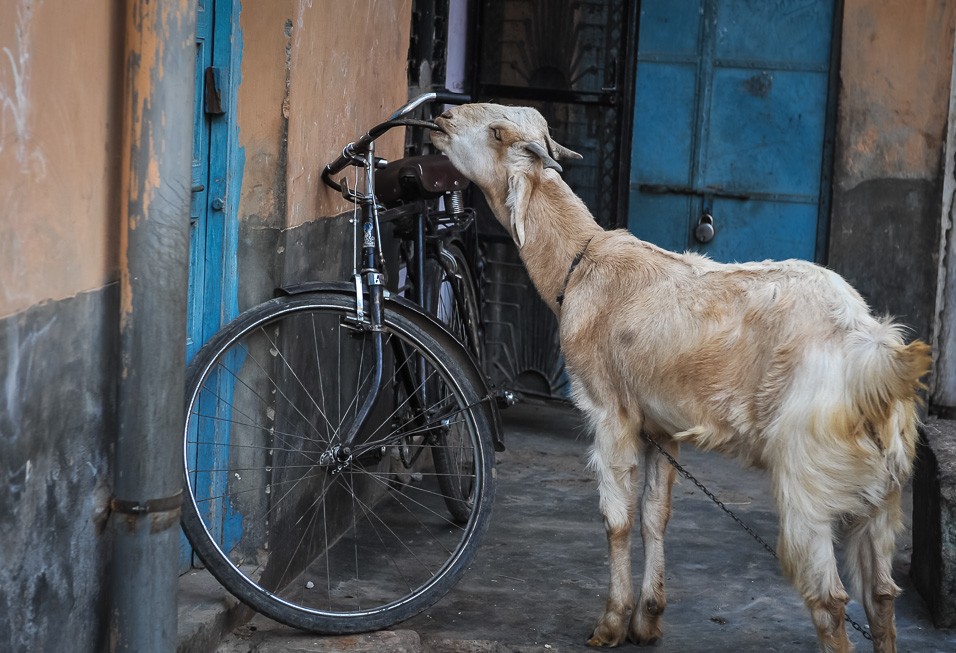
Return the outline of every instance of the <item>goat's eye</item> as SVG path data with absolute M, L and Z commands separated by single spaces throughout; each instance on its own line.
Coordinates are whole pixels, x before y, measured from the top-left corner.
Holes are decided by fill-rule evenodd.
M 497 141 L 501 141 L 502 140 L 501 131 L 499 128 L 494 128 L 493 126 L 492 131 L 494 137 Z

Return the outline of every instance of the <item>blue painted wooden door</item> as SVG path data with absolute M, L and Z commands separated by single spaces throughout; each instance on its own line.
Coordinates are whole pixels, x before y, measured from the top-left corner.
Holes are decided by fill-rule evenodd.
M 825 143 L 834 0 L 644 0 L 641 4 L 628 220 L 628 228 L 639 237 L 675 251 L 694 249 L 722 261 L 798 258 L 811 260 L 823 258 L 826 227 Z M 711 215 L 715 236 L 708 242 L 699 242 L 694 233 Z
M 235 121 L 235 102 L 230 93 L 230 70 L 236 70 L 237 49 L 241 50 L 241 38 L 234 38 L 236 3 L 231 0 L 196 0 L 197 19 L 193 145 L 189 300 L 187 319 L 187 361 L 229 319 L 235 315 L 237 217 L 234 204 L 242 169 L 241 150 L 234 146 L 237 132 Z
M 238 4 L 230 0 L 196 0 L 197 19 L 193 143 L 189 292 L 187 322 L 187 362 L 236 312 L 236 285 L 237 215 L 233 204 L 241 178 L 242 151 L 233 145 L 236 133 L 234 97 L 229 94 L 229 70 L 239 70 L 236 61 L 241 51 L 241 38 L 236 38 Z M 194 461 L 193 468 L 212 469 L 218 467 L 208 446 L 193 446 L 184 454 Z M 228 421 L 223 419 L 221 427 L 211 428 L 198 439 L 194 434 L 190 441 L 219 442 L 229 437 Z M 187 570 L 191 562 L 191 548 L 183 537 L 180 546 L 180 569 Z M 194 484 L 197 498 L 216 495 L 216 490 L 199 480 Z M 219 390 L 220 397 L 232 392 L 232 385 L 225 379 Z M 227 527 L 227 514 L 214 530 Z M 203 409 L 203 398 L 199 399 L 199 410 Z

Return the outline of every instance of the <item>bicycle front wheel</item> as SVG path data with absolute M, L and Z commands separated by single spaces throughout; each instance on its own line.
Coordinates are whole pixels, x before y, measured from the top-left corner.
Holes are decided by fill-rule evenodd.
M 354 297 L 324 292 L 278 298 L 244 313 L 201 349 L 188 369 L 184 455 L 187 496 L 182 523 L 191 544 L 210 572 L 232 593 L 261 613 L 290 626 L 322 633 L 353 633 L 383 628 L 411 617 L 438 600 L 453 586 L 469 563 L 488 524 L 494 494 L 490 412 L 483 391 L 469 382 L 467 355 L 443 347 L 433 324 L 406 308 L 386 305 L 384 330 L 386 387 L 373 388 L 372 332 L 354 319 Z M 469 481 L 473 488 L 466 520 L 450 519 L 439 474 L 429 456 L 408 456 L 409 442 L 441 447 L 441 436 L 451 428 L 461 436 L 474 462 Z M 346 453 L 341 443 L 367 393 L 377 393 L 370 419 Z M 440 388 L 438 392 L 422 392 L 423 385 Z

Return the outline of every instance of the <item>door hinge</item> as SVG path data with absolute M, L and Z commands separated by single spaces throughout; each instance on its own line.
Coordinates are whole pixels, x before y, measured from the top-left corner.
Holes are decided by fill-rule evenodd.
M 206 114 L 215 115 L 221 115 L 226 113 L 222 103 L 222 71 L 221 67 L 211 66 L 206 68 L 204 76 L 204 110 Z

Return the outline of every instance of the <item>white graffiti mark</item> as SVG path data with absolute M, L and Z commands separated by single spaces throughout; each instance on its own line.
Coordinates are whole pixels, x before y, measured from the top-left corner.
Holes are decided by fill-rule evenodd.
M 297 26 L 300 34 L 304 27 L 304 18 L 306 9 L 312 10 L 313 0 L 300 0 L 298 8 L 297 21 Z
M 0 154 L 4 151 L 10 132 L 10 126 L 12 122 L 12 136 L 16 145 L 16 157 L 23 173 L 29 172 L 31 164 L 35 165 L 38 176 L 42 177 L 45 172 L 45 159 L 40 151 L 32 148 L 29 119 L 30 55 L 30 30 L 33 14 L 33 6 L 30 0 L 22 0 L 17 8 L 17 22 L 15 30 L 15 52 L 8 45 L 1 48 L 6 61 L 1 63 L 9 63 L 9 75 L 0 75 Z M 0 65 L 0 74 L 6 66 Z

